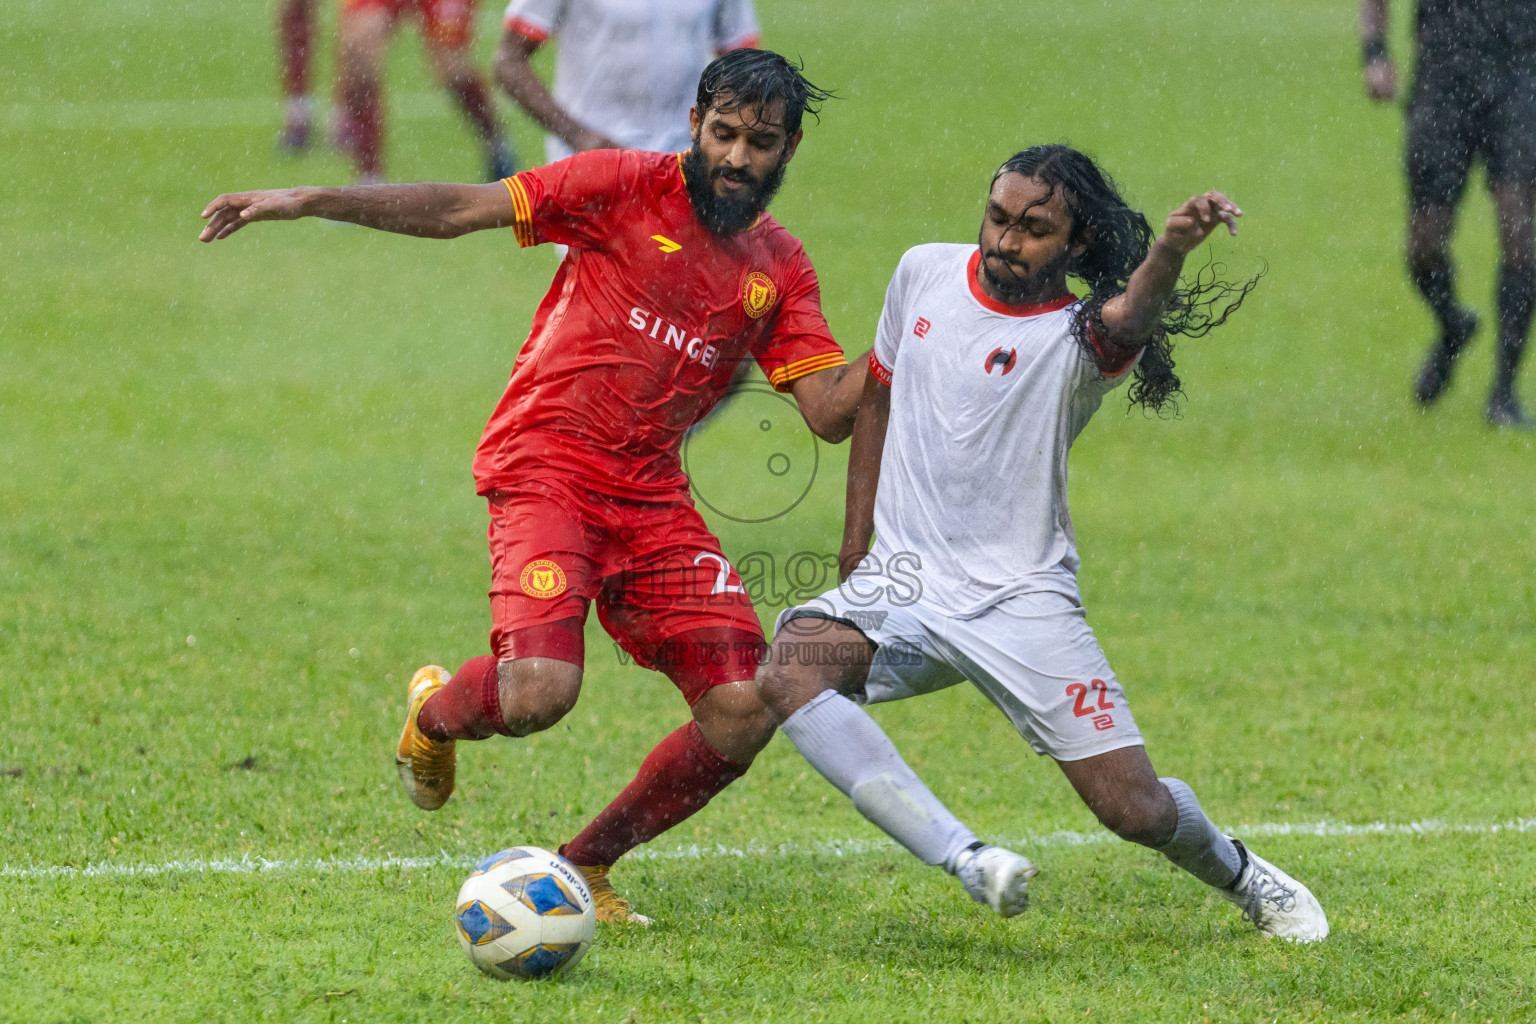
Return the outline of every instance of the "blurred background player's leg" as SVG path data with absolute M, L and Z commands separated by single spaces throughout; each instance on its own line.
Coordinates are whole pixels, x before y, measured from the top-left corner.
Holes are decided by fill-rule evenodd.
M 485 78 L 471 61 L 470 46 L 473 36 L 474 0 L 421 0 L 422 33 L 429 59 L 435 76 L 467 118 L 484 148 L 488 180 L 493 181 L 510 176 L 517 171 L 515 157 L 497 119 Z
M 1438 335 L 1425 356 L 1416 383 L 1416 398 L 1425 406 L 1436 401 L 1450 384 L 1454 363 L 1476 332 L 1480 320 L 1475 313 L 1458 302 L 1455 293 L 1455 273 L 1448 250 L 1455 209 L 1452 205 L 1415 205 L 1410 214 L 1408 256 L 1409 271 L 1414 284 L 1437 321 Z
M 1515 376 L 1525 349 L 1536 301 L 1536 239 L 1533 235 L 1533 201 L 1536 191 L 1524 184 L 1496 185 L 1493 190 L 1498 214 L 1501 255 L 1497 297 L 1498 335 L 1494 380 L 1488 403 L 1487 418 L 1491 425 L 1530 428 L 1536 424 L 1519 403 L 1514 391 Z
M 298 153 L 308 148 L 314 119 L 310 90 L 316 0 L 279 0 L 277 29 L 281 71 L 281 86 L 285 104 L 284 124 L 278 140 L 279 149 L 289 153 Z
M 1478 111 L 1464 84 L 1450 72 L 1419 68 L 1408 115 L 1407 176 L 1411 203 L 1408 244 L 1408 266 L 1413 282 L 1436 319 L 1439 333 L 1427 352 L 1416 381 L 1415 394 L 1420 404 L 1429 405 L 1439 398 L 1450 383 L 1455 361 L 1478 329 L 1478 317 L 1460 304 L 1455 295 L 1455 275 L 1448 250 L 1456 206 L 1463 193 L 1476 149 Z
M 390 0 L 343 0 L 340 19 L 340 48 L 338 82 L 339 113 L 336 131 L 336 145 L 352 157 L 357 181 L 366 184 L 382 180 L 383 117 L 380 74 L 384 54 L 393 31 L 397 12 Z

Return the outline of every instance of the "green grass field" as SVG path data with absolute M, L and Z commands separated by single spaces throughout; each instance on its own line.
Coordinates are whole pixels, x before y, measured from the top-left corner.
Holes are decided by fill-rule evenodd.
M 1155 222 L 1191 192 L 1219 186 L 1246 208 L 1242 236 L 1213 246 L 1234 273 L 1270 272 L 1229 328 L 1180 349 L 1188 396 L 1181 419 L 1158 421 L 1109 403 L 1076 446 L 1072 483 L 1087 605 L 1162 771 L 1190 781 L 1215 819 L 1312 885 L 1335 929 L 1325 945 L 1267 944 L 1228 908 L 1146 850 L 1052 833 L 1105 837 L 1050 763 L 1034 757 L 979 694 L 961 689 L 876 713 L 916 767 L 985 836 L 1015 841 L 1044 867 L 1029 914 L 1004 923 L 969 902 L 954 881 L 892 849 L 780 739 L 706 811 L 616 870 L 616 881 L 657 924 L 648 931 L 602 931 L 585 964 L 559 984 L 509 985 L 481 978 L 457 951 L 450 906 L 469 859 L 510 844 L 557 845 L 608 800 L 686 709 L 666 680 L 623 665 L 594 625 L 583 703 L 549 734 L 462 748 L 459 793 L 442 813 L 421 814 L 399 794 L 390 760 L 409 672 L 428 660 L 452 665 L 487 648 L 485 521 L 468 460 L 555 263 L 503 234 L 429 243 L 325 224 L 260 225 L 215 248 L 197 245 L 198 211 L 219 191 L 347 180 L 334 153 L 281 162 L 270 146 L 278 116 L 268 7 L 15 2 L 0 36 L 0 666 L 0 910 L 0 1021 L 1091 1021 L 1536 1020 L 1536 831 L 1490 827 L 1535 816 L 1536 442 L 1482 425 L 1491 347 L 1483 336 L 1441 407 L 1422 415 L 1407 392 L 1430 323 L 1401 272 L 1400 114 L 1363 100 L 1350 4 L 1290 2 L 828 4 L 759 0 L 767 45 L 804 57 L 812 78 L 842 94 L 811 127 L 775 211 L 817 262 L 830 322 L 851 354 L 867 348 L 890 270 L 913 243 L 973 239 L 990 170 L 1023 144 L 1067 139 L 1099 156 Z M 429 87 L 414 40 L 394 50 L 391 174 L 400 179 L 470 179 L 481 171 L 471 137 Z M 836 550 L 845 450 L 823 446 L 811 491 L 790 515 L 755 526 L 710 515 L 733 559 Z M 705 493 L 755 509 L 778 498 L 751 453 L 758 410 L 746 401 L 701 441 L 695 468 Z M 1494 259 L 1489 201 L 1475 190 L 1461 218 L 1462 291 L 1488 312 Z M 508 114 L 525 155 L 541 151 L 529 122 Z M 1323 834 L 1267 835 L 1264 826 L 1321 822 Z

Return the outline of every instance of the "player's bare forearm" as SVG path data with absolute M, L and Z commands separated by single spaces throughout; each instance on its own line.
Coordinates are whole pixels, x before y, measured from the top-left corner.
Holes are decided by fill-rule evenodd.
M 508 226 L 515 220 L 515 209 L 505 186 L 499 182 L 482 185 L 435 183 L 371 185 L 334 188 L 301 188 L 257 191 L 222 195 L 213 200 L 201 214 L 207 222 L 198 237 L 205 242 L 222 239 L 250 223 L 268 220 L 289 220 L 312 217 L 341 221 L 386 231 L 427 238 L 453 238 L 477 230 Z
M 789 385 L 808 427 L 820 438 L 831 443 L 839 443 L 848 438 L 853 428 L 863 393 L 868 361 L 866 356 L 855 360 L 850 364 L 818 371 L 796 379 Z
M 585 127 L 562 108 L 531 66 L 529 59 L 539 45 L 508 28 L 504 33 L 494 60 L 494 71 L 497 81 L 510 97 L 541 127 L 562 139 L 576 151 L 605 148 L 620 148 L 617 143 Z
M 1236 235 L 1236 222 L 1243 212 L 1223 194 L 1212 191 L 1193 197 L 1169 215 L 1163 231 L 1128 281 L 1126 291 L 1105 302 L 1101 315 L 1110 347 L 1128 351 L 1139 349 L 1156 329 L 1176 288 L 1186 255 L 1204 242 L 1217 227 L 1225 224 L 1232 235 Z
M 1152 246 L 1147 256 L 1133 273 L 1124 292 L 1105 303 L 1101 314 L 1110 344 L 1117 348 L 1132 350 L 1140 347 L 1156 328 L 1176 287 L 1186 254 L 1169 249 L 1159 238 Z
M 840 579 L 845 579 L 868 552 L 874 529 L 873 514 L 889 414 L 890 388 L 871 374 L 867 374 L 859 410 L 852 433 L 846 494 L 844 531 L 839 556 Z

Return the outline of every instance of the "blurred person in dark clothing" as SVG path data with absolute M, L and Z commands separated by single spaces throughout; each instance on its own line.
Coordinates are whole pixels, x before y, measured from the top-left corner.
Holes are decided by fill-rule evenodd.
M 1413 281 L 1438 321 L 1439 335 L 1431 345 L 1416 379 L 1415 396 L 1424 407 L 1434 403 L 1449 386 L 1456 360 L 1478 331 L 1479 317 L 1457 300 L 1448 248 L 1456 207 L 1464 192 L 1473 162 L 1482 160 L 1496 207 L 1501 256 L 1497 290 L 1498 340 L 1493 384 L 1485 414 L 1490 425 L 1530 429 L 1536 423 L 1516 399 L 1514 384 L 1536 302 L 1536 239 L 1533 235 L 1533 196 L 1536 192 L 1536 4 L 1526 0 L 1416 0 L 1416 63 L 1407 109 L 1408 130 L 1406 168 L 1410 197 L 1408 264 Z M 1376 102 L 1392 101 L 1398 93 L 1397 70 L 1386 46 L 1388 0 L 1360 0 L 1365 89 Z

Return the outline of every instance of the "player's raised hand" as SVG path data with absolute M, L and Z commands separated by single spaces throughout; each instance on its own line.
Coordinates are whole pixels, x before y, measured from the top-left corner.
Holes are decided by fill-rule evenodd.
M 1209 191 L 1190 199 L 1170 214 L 1165 223 L 1165 229 L 1159 241 L 1180 253 L 1187 254 L 1201 244 L 1220 224 L 1225 224 L 1232 236 L 1237 234 L 1237 218 L 1242 217 L 1242 210 L 1221 192 Z
M 208 242 L 225 238 L 248 223 L 265 220 L 294 220 L 305 215 L 303 200 L 299 189 L 277 189 L 219 195 L 208 205 L 200 216 L 207 221 L 199 236 L 199 241 Z

